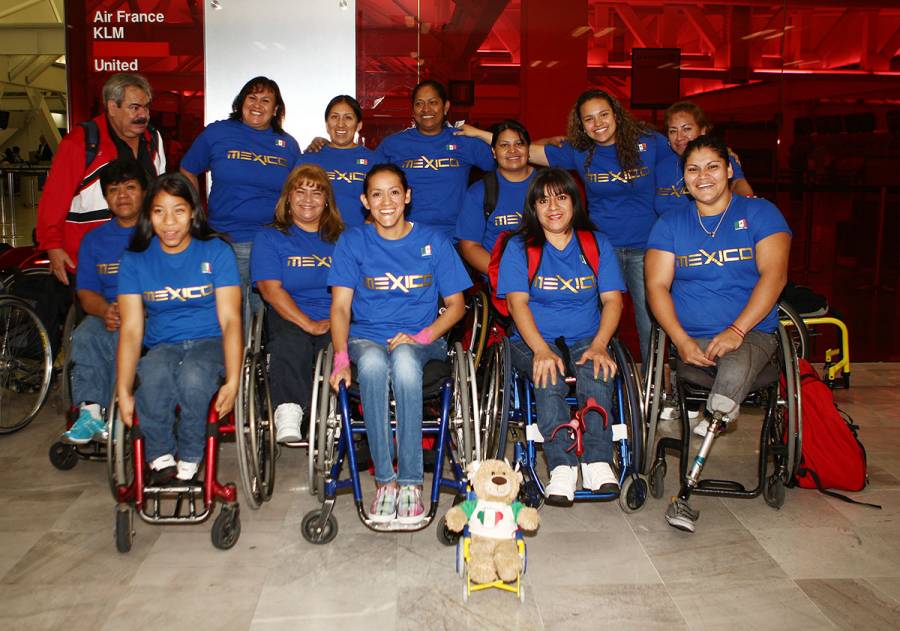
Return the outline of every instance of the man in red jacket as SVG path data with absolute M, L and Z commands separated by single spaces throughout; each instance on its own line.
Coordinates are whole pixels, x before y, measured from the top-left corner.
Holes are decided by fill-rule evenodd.
M 147 79 L 138 74 L 120 73 L 110 77 L 104 85 L 102 95 L 106 108 L 105 113 L 70 130 L 60 143 L 51 167 L 38 208 L 37 238 L 40 249 L 47 251 L 52 272 L 63 284 L 69 285 L 68 272 L 74 272 L 77 262 L 77 254 L 82 237 L 88 232 L 109 220 L 112 216 L 102 192 L 99 179 L 100 171 L 109 163 L 119 157 L 136 160 L 147 173 L 148 181 L 165 171 L 165 157 L 159 133 L 149 126 L 149 111 L 152 92 Z

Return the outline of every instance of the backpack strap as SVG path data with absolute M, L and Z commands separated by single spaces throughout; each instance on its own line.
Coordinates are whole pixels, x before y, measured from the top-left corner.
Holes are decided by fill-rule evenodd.
M 496 208 L 499 194 L 499 181 L 496 171 L 488 171 L 483 174 L 482 180 L 484 184 L 483 209 L 485 220 L 487 221 Z
M 543 247 L 531 245 L 526 247 L 526 254 L 528 269 L 528 283 L 530 287 L 533 280 L 534 280 L 542 259 Z
M 85 139 L 85 172 L 87 170 L 96 157 L 99 151 L 99 128 L 94 120 L 87 120 L 78 124 L 84 129 Z
M 821 493 L 848 503 L 880 509 L 882 509 L 881 505 L 859 501 L 842 494 L 823 488 L 820 480 L 816 472 L 810 469 L 800 468 L 797 473 L 797 479 L 808 474 L 812 479 L 815 482 L 817 490 Z
M 599 250 L 596 239 L 591 231 L 587 230 L 577 230 L 576 233 L 580 250 L 586 261 L 592 269 L 595 278 L 599 279 Z

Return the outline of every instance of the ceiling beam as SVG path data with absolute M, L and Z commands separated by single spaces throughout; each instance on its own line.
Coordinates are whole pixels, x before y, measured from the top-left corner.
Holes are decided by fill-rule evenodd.
M 58 56 L 65 53 L 65 30 L 63 25 L 12 25 L 0 24 L 0 55 L 53 55 Z

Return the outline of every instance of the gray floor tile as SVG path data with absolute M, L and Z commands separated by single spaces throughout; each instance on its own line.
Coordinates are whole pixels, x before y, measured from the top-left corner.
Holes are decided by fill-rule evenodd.
M 802 579 L 797 581 L 798 585 L 830 620 L 838 627 L 844 629 L 864 629 L 876 631 L 897 629 L 900 624 L 900 604 L 879 594 L 877 590 L 863 580 L 855 579 Z

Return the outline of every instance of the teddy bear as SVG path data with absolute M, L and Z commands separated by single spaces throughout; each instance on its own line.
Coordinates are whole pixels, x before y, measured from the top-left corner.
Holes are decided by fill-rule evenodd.
M 515 535 L 518 528 L 528 531 L 535 531 L 539 525 L 539 516 L 536 509 L 527 507 L 516 499 L 523 479 L 521 472 L 514 470 L 507 461 L 496 460 L 471 463 L 468 470 L 469 478 L 476 497 L 450 509 L 445 517 L 447 528 L 454 532 L 461 532 L 468 523 L 471 540 L 469 550 L 470 558 L 468 568 L 470 580 L 480 584 L 493 582 L 499 578 L 506 582 L 515 581 L 518 573 L 522 568 L 522 561 L 518 554 Z

